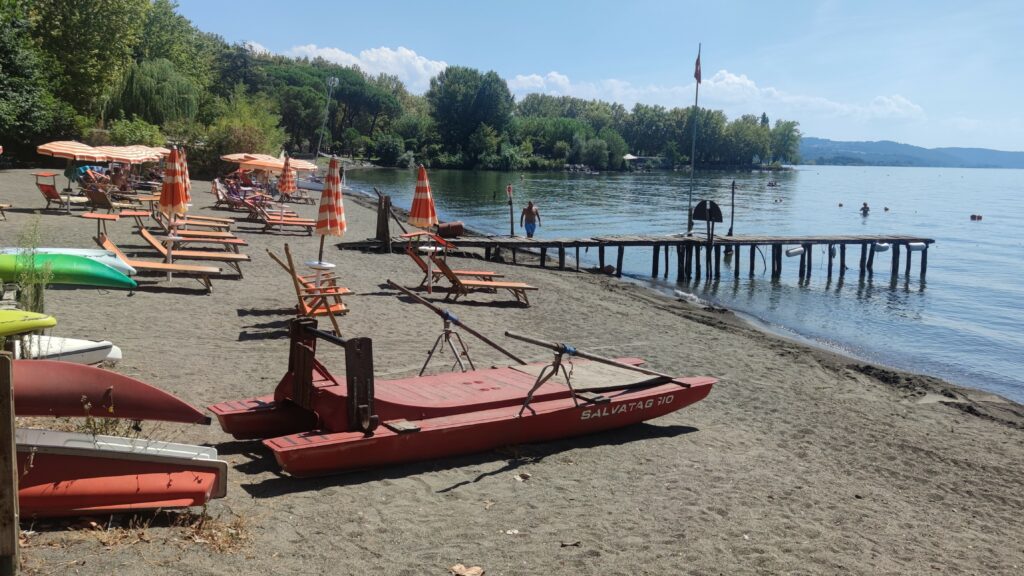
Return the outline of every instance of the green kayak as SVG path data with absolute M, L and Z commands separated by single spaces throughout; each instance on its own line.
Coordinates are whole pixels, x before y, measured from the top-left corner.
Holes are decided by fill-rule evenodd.
M 52 275 L 49 284 L 77 285 L 124 289 L 135 289 L 138 283 L 122 273 L 93 259 L 72 255 L 60 254 L 37 253 L 33 255 L 35 267 L 50 266 Z M 0 280 L 7 282 L 16 282 L 18 277 L 18 269 L 27 263 L 27 256 L 9 255 L 0 255 Z

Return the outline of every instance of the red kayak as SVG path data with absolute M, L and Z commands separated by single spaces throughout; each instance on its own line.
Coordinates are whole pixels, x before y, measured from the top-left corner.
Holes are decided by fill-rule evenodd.
M 197 506 L 205 505 L 210 499 L 223 497 L 226 492 L 227 464 L 217 458 L 216 449 L 144 438 L 129 438 L 35 429 L 17 429 L 16 436 L 19 504 L 22 518 L 64 516 Z M 96 417 L 206 424 L 212 420 L 196 408 L 172 395 L 148 384 L 108 370 L 68 362 L 41 360 L 16 360 L 13 364 L 13 385 L 15 412 L 17 416 Z
M 716 380 L 710 377 L 654 377 L 579 359 L 573 360 L 572 388 L 565 379 L 552 379 L 537 385 L 541 364 L 496 368 L 373 382 L 369 339 L 328 338 L 346 346 L 346 379 L 339 383 L 314 356 L 317 337 L 326 334 L 310 328 L 307 319 L 293 322 L 289 369 L 272 396 L 224 402 L 209 407 L 227 433 L 241 439 L 261 438 L 284 470 L 295 476 L 307 476 L 478 452 L 513 444 L 547 441 L 622 427 L 668 414 L 705 398 Z M 620 365 L 639 365 L 640 359 L 612 361 Z
M 202 506 L 213 498 L 222 498 L 226 493 L 227 463 L 217 459 L 216 449 L 152 440 L 19 428 L 16 432 L 20 513 L 22 518 L 63 516 Z
M 52 360 L 15 360 L 13 371 L 15 410 L 18 416 L 77 417 L 87 416 L 136 420 L 154 420 L 185 423 L 209 424 L 212 420 L 198 409 L 166 392 L 143 382 L 105 369 L 75 363 Z

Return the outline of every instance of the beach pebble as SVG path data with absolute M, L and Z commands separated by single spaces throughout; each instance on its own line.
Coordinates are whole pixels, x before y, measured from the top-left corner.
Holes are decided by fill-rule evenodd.
M 483 568 L 478 566 L 468 567 L 460 563 L 449 568 L 449 573 L 455 576 L 482 576 L 485 572 Z

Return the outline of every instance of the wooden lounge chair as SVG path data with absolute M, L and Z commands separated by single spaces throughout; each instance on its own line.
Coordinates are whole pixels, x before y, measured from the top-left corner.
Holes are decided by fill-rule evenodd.
M 350 289 L 337 285 L 337 277 L 332 274 L 321 274 L 319 286 L 311 281 L 316 277 L 312 275 L 307 276 L 301 275 L 296 270 L 289 246 L 285 244 L 285 262 L 268 249 L 267 254 L 290 274 L 298 301 L 297 310 L 299 315 L 315 318 L 321 316 L 328 316 L 337 335 L 341 334 L 336 316 L 345 314 L 349 311 L 340 297 L 351 293 Z
M 537 290 L 537 288 L 527 284 L 519 282 L 493 281 L 466 279 L 455 274 L 444 259 L 431 255 L 430 257 L 435 265 L 449 281 L 452 285 L 451 289 L 445 299 L 457 300 L 461 295 L 467 295 L 474 290 L 491 290 L 504 289 L 513 294 L 517 301 L 529 306 L 527 291 Z
M 56 203 L 58 209 L 66 209 L 70 211 L 70 205 L 83 205 L 89 202 L 88 198 L 73 196 L 62 196 L 58 191 L 55 185 L 48 183 L 38 182 L 37 180 L 36 185 L 39 190 L 47 201 L 46 209 L 50 208 L 51 203 Z
M 215 208 L 222 207 L 226 207 L 231 210 L 248 210 L 243 198 L 239 195 L 231 192 L 227 186 L 219 179 L 215 179 L 211 184 L 211 192 L 215 195 L 216 199 L 214 205 Z
M 129 209 L 138 207 L 138 205 L 127 203 L 115 202 L 111 200 L 109 193 L 92 184 L 85 189 L 85 194 L 89 204 L 93 210 L 105 209 L 109 213 L 125 209 Z
M 95 240 L 99 246 L 109 251 L 114 252 L 117 257 L 140 272 L 174 273 L 192 276 L 205 286 L 208 292 L 212 292 L 212 286 L 211 277 L 220 275 L 221 269 L 216 267 L 206 266 L 198 266 L 130 259 L 102 232 Z
M 184 217 L 178 217 L 174 218 L 173 223 L 175 227 L 181 226 L 197 228 L 207 228 L 222 231 L 229 231 L 234 220 L 228 222 L 212 221 L 208 220 L 203 217 L 196 218 L 194 217 L 186 216 Z M 171 222 L 160 212 L 154 213 L 154 219 L 163 226 L 166 230 L 170 230 Z
M 212 261 L 222 262 L 232 267 L 242 277 L 240 263 L 250 261 L 250 256 L 234 252 L 195 250 L 185 250 L 175 249 L 169 252 L 172 263 L 178 259 Z M 168 255 L 168 249 L 155 237 L 147 229 L 139 229 L 139 233 L 145 241 L 166 259 Z
M 406 253 L 416 264 L 424 274 L 420 286 L 426 285 L 428 281 L 437 282 L 444 274 L 441 270 L 437 269 L 432 270 L 418 253 L 412 243 L 408 243 L 406 247 Z M 473 279 L 486 280 L 503 277 L 503 275 L 499 273 L 488 271 L 464 270 L 450 270 L 457 276 Z
M 260 220 L 264 225 L 263 231 L 271 230 L 275 227 L 282 231 L 285 226 L 302 228 L 311 236 L 316 225 L 316 221 L 311 219 L 299 218 L 277 213 L 268 212 L 267 209 L 261 206 L 256 206 L 256 210 L 259 215 Z

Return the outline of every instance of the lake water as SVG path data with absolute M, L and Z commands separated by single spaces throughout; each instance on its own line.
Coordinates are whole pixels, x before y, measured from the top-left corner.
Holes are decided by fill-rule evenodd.
M 1021 358 L 1024 346 L 1024 283 L 1020 282 L 1024 252 L 1024 170 L 806 166 L 787 173 L 697 173 L 693 199 L 710 198 L 721 205 L 726 221 L 715 230 L 724 235 L 730 223 L 730 182 L 736 181 L 735 233 L 788 235 L 905 234 L 932 238 L 926 282 L 919 277 L 920 253 L 915 253 L 910 276 L 890 282 L 890 253 L 879 254 L 873 278 L 858 279 L 859 246 L 847 248 L 848 271 L 844 279 L 826 280 L 824 247 L 815 248 L 811 281 L 802 284 L 797 277 L 798 258 L 785 258 L 781 281 L 773 282 L 759 255 L 754 277 L 749 279 L 745 249 L 738 281 L 725 261 L 719 282 L 683 284 L 650 280 L 650 249 L 626 249 L 625 274 L 664 289 L 679 289 L 757 319 L 775 331 L 796 335 L 852 356 L 907 370 L 934 375 L 962 385 L 991 391 L 1024 402 L 1024 376 Z M 682 173 L 661 172 L 630 174 L 506 173 L 431 170 L 431 186 L 441 220 L 463 220 L 469 227 L 488 233 L 509 234 L 509 219 L 504 186 L 514 183 L 517 235 L 519 211 L 529 198 L 539 205 L 542 221 L 537 237 L 581 237 L 616 234 L 671 234 L 685 231 L 689 177 Z M 409 208 L 415 185 L 414 170 L 367 170 L 348 172 L 348 186 L 371 194 L 374 187 L 392 196 L 396 205 Z M 865 200 L 872 207 L 869 217 L 861 217 L 857 209 Z M 596 262 L 596 250 L 582 257 L 587 264 Z M 669 277 L 675 279 L 675 256 L 673 252 Z M 970 214 L 983 214 L 983 221 L 970 221 Z M 779 183 L 774 188 L 766 185 L 771 178 Z

